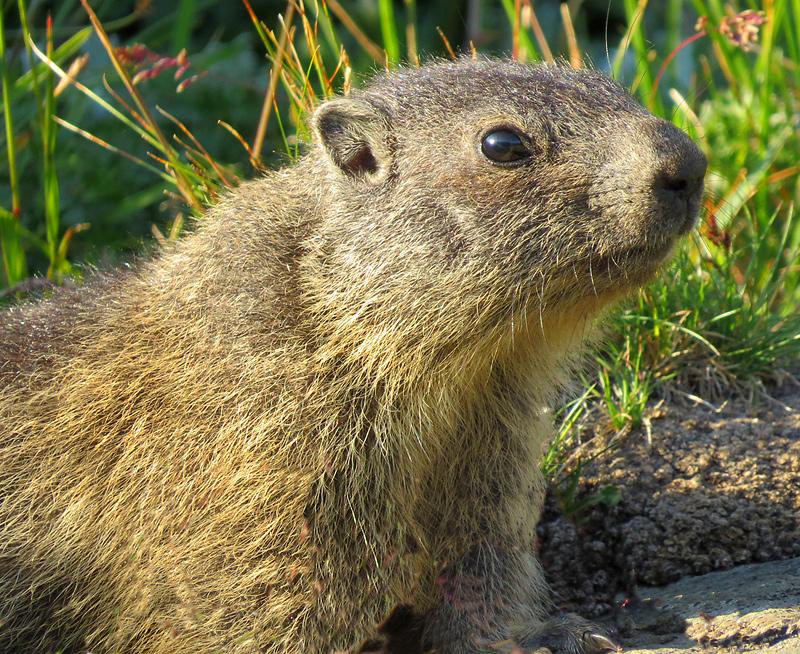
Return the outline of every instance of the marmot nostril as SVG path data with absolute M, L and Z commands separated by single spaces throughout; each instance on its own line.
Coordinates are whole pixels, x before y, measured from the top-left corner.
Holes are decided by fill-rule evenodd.
M 684 191 L 688 186 L 688 182 L 682 178 L 676 179 L 667 179 L 663 185 L 666 190 L 673 191 Z
M 686 199 L 696 194 L 701 190 L 703 183 L 703 175 L 697 175 L 690 177 L 687 175 L 674 175 L 666 174 L 657 177 L 654 185 L 655 191 L 665 192 L 670 196 L 682 199 Z

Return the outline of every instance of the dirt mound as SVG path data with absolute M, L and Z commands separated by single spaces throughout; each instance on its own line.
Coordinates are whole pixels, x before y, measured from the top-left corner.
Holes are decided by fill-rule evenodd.
M 619 502 L 613 506 L 597 504 L 571 520 L 564 517 L 561 505 L 552 496 L 539 528 L 541 557 L 560 606 L 592 616 L 608 611 L 615 603 L 615 594 L 622 593 L 633 598 L 636 585 L 662 585 L 689 575 L 698 575 L 742 564 L 800 556 L 800 393 L 796 392 L 756 406 L 742 400 L 729 402 L 720 408 L 701 405 L 654 409 L 646 426 L 624 436 L 614 450 L 583 467 L 579 500 L 613 484 L 619 491 Z M 607 431 L 598 426 L 580 454 L 586 459 L 609 444 Z

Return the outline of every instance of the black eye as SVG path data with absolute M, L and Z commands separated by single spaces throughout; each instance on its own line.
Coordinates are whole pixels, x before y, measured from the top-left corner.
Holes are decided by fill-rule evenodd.
M 520 136 L 516 132 L 506 129 L 501 129 L 488 133 L 483 139 L 481 147 L 483 154 L 491 160 L 500 163 L 509 163 L 518 161 L 530 157 L 531 153 L 524 144 Z

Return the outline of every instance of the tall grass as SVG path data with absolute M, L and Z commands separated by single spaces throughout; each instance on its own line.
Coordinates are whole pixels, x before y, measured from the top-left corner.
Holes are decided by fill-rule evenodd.
M 765 2 L 763 13 L 726 11 L 719 2 L 695 0 L 693 4 L 701 20 L 695 36 L 685 35 L 684 40 L 694 39 L 692 56 L 698 62 L 684 90 L 658 88 L 645 51 L 637 50 L 635 71 L 641 80 L 636 92 L 651 109 L 689 131 L 700 142 L 710 161 L 706 210 L 699 231 L 681 252 L 668 274 L 640 293 L 635 302 L 617 315 L 613 325 L 622 336 L 601 355 L 602 374 L 609 378 L 614 391 L 604 397 L 613 415 L 617 402 L 635 417 L 640 395 L 648 398 L 663 380 L 678 380 L 682 389 L 721 401 L 734 390 L 746 390 L 796 368 L 800 354 L 800 315 L 798 311 L 800 271 L 796 265 L 800 233 L 795 207 L 799 194 L 797 155 L 800 150 L 797 95 L 798 83 L 797 35 L 800 31 L 800 17 L 786 1 Z M 622 400 L 632 369 L 642 392 L 629 401 Z M 625 4 L 631 21 L 632 2 Z M 623 358 L 631 367 L 618 365 Z
M 0 208 L 0 246 L 2 250 L 3 270 L 7 284 L 14 284 L 22 280 L 26 275 L 26 265 L 25 254 L 19 236 L 18 224 L 21 212 L 20 205 L 19 179 L 17 165 L 16 140 L 11 102 L 11 84 L 6 45 L 4 12 L 0 12 L 0 77 L 2 84 L 5 135 L 7 149 L 10 198 L 10 206 Z
M 613 7 L 623 24 L 610 20 L 601 59 L 582 48 L 594 47 L 582 12 L 538 12 L 530 0 L 498 0 L 478 18 L 491 25 L 471 36 L 524 61 L 549 61 L 560 55 L 576 66 L 592 59 L 631 89 L 650 110 L 690 132 L 709 157 L 708 193 L 700 228 L 685 245 L 664 277 L 639 293 L 612 318 L 610 344 L 597 354 L 599 372 L 588 381 L 584 401 L 601 401 L 615 429 L 639 425 L 653 396 L 665 392 L 665 382 L 685 393 L 718 401 L 734 391 L 752 390 L 796 367 L 800 357 L 800 268 L 796 265 L 800 232 L 795 206 L 800 196 L 798 105 L 800 81 L 800 0 L 766 0 L 752 12 L 756 3 L 723 4 L 720 0 L 614 1 Z M 250 22 L 250 41 L 263 51 L 262 86 L 251 93 L 250 122 L 212 113 L 190 123 L 169 107 L 179 102 L 166 77 L 179 71 L 178 89 L 215 88 L 220 96 L 230 92 L 244 48 L 228 43 L 202 46 L 194 36 L 207 5 L 196 0 L 183 0 L 141 33 L 170 52 L 158 55 L 151 49 L 126 50 L 114 30 L 142 20 L 143 4 L 126 16 L 103 20 L 89 1 L 65 3 L 52 22 L 39 16 L 29 27 L 24 0 L 15 9 L 7 5 L 0 22 L 0 60 L 7 155 L 5 197 L 0 197 L 0 241 L 5 286 L 14 287 L 35 270 L 57 281 L 77 271 L 70 265 L 70 246 L 87 221 L 63 218 L 77 209 L 62 199 L 60 176 L 84 169 L 76 158 L 82 136 L 124 165 L 132 161 L 150 182 L 150 188 L 133 194 L 124 183 L 118 189 L 130 226 L 138 212 L 167 198 L 168 211 L 198 213 L 227 187 L 267 166 L 271 158 L 296 158 L 307 135 L 305 118 L 321 99 L 348 90 L 361 74 L 418 61 L 419 52 L 454 53 L 460 43 L 468 53 L 476 44 L 425 20 L 434 15 L 444 23 L 449 16 L 431 2 L 379 0 L 370 11 L 343 0 L 289 0 L 280 16 L 259 16 L 248 0 L 242 0 L 241 16 Z M 71 64 L 93 36 L 103 50 L 91 49 L 95 73 Z M 226 163 L 207 143 L 218 121 L 228 139 Z M 95 132 L 98 112 L 118 126 L 104 137 Z M 38 188 L 38 201 L 21 188 L 20 164 L 25 166 L 25 189 Z M 80 105 L 80 124 L 64 116 Z M 102 230 L 104 218 L 91 216 L 94 230 Z M 176 238 L 182 221 L 173 222 L 168 236 Z M 7 29 L 10 17 L 20 24 L 18 30 Z M 114 71 L 105 84 L 99 73 Z M 74 26 L 65 33 L 58 20 Z M 5 47 L 12 33 L 14 52 Z M 95 3 L 109 12 L 110 3 Z

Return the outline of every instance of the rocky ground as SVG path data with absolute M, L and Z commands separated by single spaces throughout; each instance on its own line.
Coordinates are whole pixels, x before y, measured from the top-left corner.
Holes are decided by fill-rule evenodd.
M 760 401 L 732 400 L 717 407 L 697 402 L 669 403 L 652 409 L 644 426 L 624 435 L 616 434 L 596 421 L 578 454 L 585 462 L 611 445 L 605 453 L 582 467 L 578 495 L 553 494 L 539 529 L 541 557 L 560 606 L 593 617 L 612 616 L 624 638 L 626 615 L 642 610 L 646 616 L 656 600 L 664 605 L 670 593 L 684 597 L 675 608 L 657 614 L 667 624 L 654 627 L 673 640 L 683 631 L 685 642 L 676 649 L 646 649 L 654 653 L 678 651 L 688 654 L 703 645 L 703 652 L 764 651 L 800 654 L 800 643 L 794 640 L 793 650 L 763 649 L 800 630 L 800 563 L 794 562 L 795 595 L 781 591 L 753 615 L 741 607 L 757 606 L 764 589 L 777 579 L 767 568 L 756 566 L 750 577 L 734 577 L 733 596 L 744 604 L 724 604 L 725 593 L 712 585 L 717 576 L 695 577 L 744 565 L 800 557 L 800 392 L 796 389 Z M 564 517 L 588 497 L 596 497 L 611 484 L 619 498 L 614 506 L 602 502 Z M 680 579 L 694 590 L 650 590 Z M 635 643 L 647 641 L 646 632 L 631 627 Z M 772 636 L 755 636 L 759 629 Z
M 618 635 L 626 654 L 699 654 L 753 652 L 768 654 L 800 654 L 800 557 L 789 560 L 737 566 L 731 570 L 683 579 L 664 588 L 641 588 L 636 599 L 617 609 L 606 620 Z

